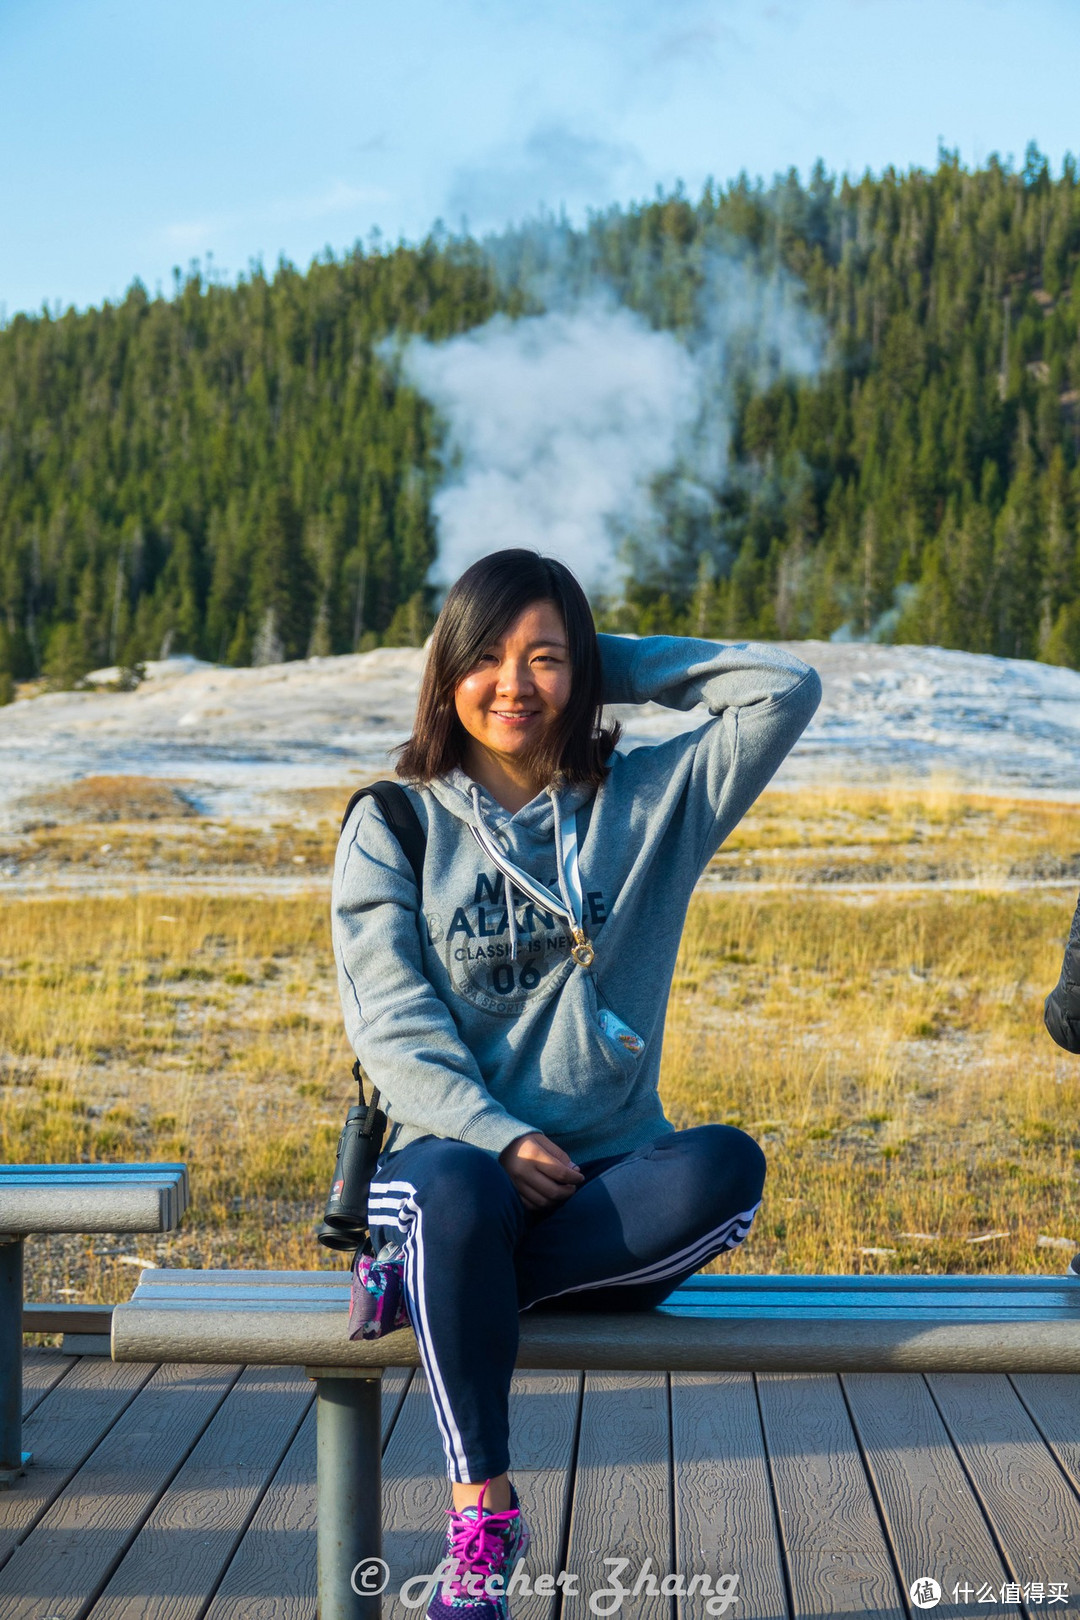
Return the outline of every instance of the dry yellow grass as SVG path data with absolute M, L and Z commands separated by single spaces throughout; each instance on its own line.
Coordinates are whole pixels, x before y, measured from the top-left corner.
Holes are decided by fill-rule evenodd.
M 920 790 L 909 786 L 850 788 L 808 788 L 799 792 L 769 791 L 731 836 L 709 870 L 712 881 L 872 883 L 958 881 L 989 886 L 1080 877 L 1080 806 L 1049 801 L 1001 799 L 969 795 L 944 782 Z
M 691 908 L 670 1010 L 662 1087 L 670 1116 L 681 1126 L 718 1118 L 740 1123 L 764 1143 L 770 1162 L 765 1204 L 749 1242 L 730 1264 L 741 1270 L 1056 1271 L 1069 1257 L 1037 1239 L 1080 1240 L 1080 1061 L 1059 1053 L 1041 1028 L 1041 1000 L 1056 978 L 1075 895 L 1062 890 L 993 890 L 982 892 L 716 892 L 699 894 Z M 301 895 L 0 899 L 0 1157 L 15 1160 L 186 1158 L 192 1167 L 194 1204 L 180 1233 L 163 1240 L 35 1240 L 29 1247 L 30 1297 L 123 1298 L 134 1278 L 124 1254 L 183 1263 L 308 1266 L 339 1264 L 312 1241 L 350 1083 L 329 947 L 326 887 Z M 770 850 L 838 848 L 873 870 L 916 842 L 937 842 L 953 860 L 977 845 L 1001 866 L 1072 855 L 1080 846 L 1080 814 L 1075 807 L 990 803 L 950 794 L 769 795 L 737 832 L 723 859 L 748 853 L 767 873 Z M 315 848 L 333 841 L 326 825 L 310 833 Z M 142 831 L 120 846 L 135 860 Z
M 330 968 L 324 895 L 295 899 L 106 899 L 18 900 L 0 905 L 0 1031 L 0 1158 L 23 1160 L 183 1158 L 192 1166 L 195 1202 L 181 1233 L 156 1245 L 176 1263 L 316 1265 L 325 1254 L 311 1243 L 312 1216 L 330 1169 L 348 1087 L 349 1054 L 341 1031 Z M 119 1255 L 155 1256 L 154 1239 L 35 1241 L 27 1255 L 32 1275 L 37 1251 L 51 1287 L 78 1285 L 87 1297 L 122 1297 L 132 1280 Z
M 173 820 L 192 816 L 196 813 L 190 801 L 177 784 L 162 779 L 131 776 L 88 776 L 32 795 L 26 801 L 27 807 L 45 817 L 52 815 L 65 819 L 102 824 L 129 821 Z
M 691 910 L 669 1019 L 664 1088 L 669 1114 L 680 1124 L 718 1117 L 742 1125 L 764 1143 L 771 1163 L 765 1204 L 751 1242 L 735 1261 L 736 1269 L 842 1272 L 864 1270 L 1058 1270 L 1069 1257 L 1037 1239 L 1080 1240 L 1080 1062 L 1058 1051 L 1042 1028 L 1042 1000 L 1057 976 L 1073 901 L 1058 894 L 951 894 L 834 897 L 829 895 L 699 896 Z

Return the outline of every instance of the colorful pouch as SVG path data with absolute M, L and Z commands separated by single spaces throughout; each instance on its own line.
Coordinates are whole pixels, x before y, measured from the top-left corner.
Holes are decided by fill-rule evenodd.
M 608 1008 L 600 1008 L 597 1014 L 597 1021 L 604 1036 L 614 1045 L 621 1048 L 637 1058 L 645 1049 L 645 1042 L 643 1038 Z
M 401 1243 L 386 1243 L 376 1256 L 369 1242 L 353 1256 L 351 1295 L 348 1336 L 351 1341 L 378 1339 L 409 1324 L 404 1287 L 404 1249 Z

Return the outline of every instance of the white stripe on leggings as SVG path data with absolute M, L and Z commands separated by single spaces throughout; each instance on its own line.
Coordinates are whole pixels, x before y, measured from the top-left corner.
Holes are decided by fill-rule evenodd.
M 389 1214 L 396 1218 L 385 1223 L 375 1223 L 401 1226 L 396 1217 L 409 1196 L 415 1196 L 415 1188 L 409 1183 L 402 1181 L 391 1181 L 387 1182 L 373 1181 L 370 1186 L 367 1209 L 369 1218 L 374 1214 Z
M 432 1349 L 422 1288 L 418 1288 L 414 1262 L 420 1215 L 413 1185 L 404 1181 L 373 1183 L 371 1187 L 385 1193 L 392 1188 L 399 1194 L 368 1201 L 369 1220 L 373 1212 L 392 1216 L 385 1224 L 395 1226 L 406 1234 L 404 1241 L 406 1294 L 416 1301 L 417 1309 L 409 1313 L 424 1363 L 436 1419 L 443 1441 L 448 1461 L 452 1463 L 455 1449 L 451 1436 L 456 1436 L 460 1447 L 460 1436 L 451 1414 L 444 1384 Z M 423 1262 L 421 1254 L 419 1267 L 422 1278 Z M 423 1316 L 423 1326 L 416 1320 L 417 1316 Z
M 404 1246 L 407 1297 L 410 1293 L 416 1301 L 420 1320 L 413 1323 L 432 1394 L 436 1418 L 442 1435 L 446 1458 L 459 1483 L 468 1478 L 468 1464 L 461 1435 L 454 1420 L 448 1394 L 433 1348 L 424 1292 L 424 1261 L 422 1231 L 422 1212 L 414 1196 L 402 1202 L 401 1213 L 408 1216 Z
M 701 1260 L 734 1247 L 746 1237 L 756 1213 L 761 1206 L 760 1201 L 750 1210 L 733 1216 L 721 1226 L 682 1250 L 632 1272 L 569 1287 L 552 1294 L 539 1296 L 535 1303 L 571 1292 L 583 1291 L 610 1286 L 625 1286 L 648 1281 L 659 1281 L 697 1264 Z M 733 1228 L 742 1228 L 733 1242 L 727 1241 Z

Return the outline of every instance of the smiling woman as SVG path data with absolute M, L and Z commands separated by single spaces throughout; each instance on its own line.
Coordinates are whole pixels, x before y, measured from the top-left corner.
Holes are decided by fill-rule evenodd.
M 335 869 L 333 935 L 346 1028 L 358 1057 L 387 1102 L 392 1127 L 371 1185 L 367 1216 L 376 1249 L 394 1248 L 442 1434 L 454 1493 L 448 1548 L 453 1570 L 427 1611 L 434 1620 L 506 1620 L 506 1597 L 483 1583 L 509 1572 L 528 1538 L 508 1473 L 508 1393 L 517 1350 L 518 1312 L 539 1305 L 606 1310 L 656 1305 L 686 1276 L 746 1239 L 760 1202 L 765 1166 L 760 1147 L 738 1127 L 712 1123 L 677 1132 L 664 1115 L 657 1090 L 667 1000 L 688 903 L 705 864 L 757 795 L 810 718 L 821 692 L 816 673 L 776 646 L 597 635 L 583 590 L 563 563 L 515 548 L 478 561 L 452 586 L 434 632 L 414 729 L 398 764 L 426 838 L 421 884 L 371 797 L 362 799 L 344 826 Z M 604 702 L 707 706 L 703 725 L 656 745 L 621 754 L 601 722 Z
M 480 656 L 473 670 L 458 684 L 454 694 L 456 716 L 469 739 L 464 752 L 463 769 L 507 808 L 514 812 L 528 803 L 545 785 L 537 762 L 544 749 L 544 742 L 566 708 L 571 694 L 572 676 L 566 632 L 560 612 L 553 602 L 539 601 L 526 608 Z
M 502 772 L 504 788 L 519 792 L 532 783 L 532 790 L 514 809 L 526 803 L 557 773 L 569 784 L 599 786 L 607 774 L 606 761 L 619 739 L 619 727 L 602 728 L 602 672 L 596 633 L 588 601 L 566 566 L 525 549 L 511 548 L 474 563 L 451 587 L 431 639 L 412 735 L 399 757 L 398 772 L 404 779 L 426 784 L 467 763 Z

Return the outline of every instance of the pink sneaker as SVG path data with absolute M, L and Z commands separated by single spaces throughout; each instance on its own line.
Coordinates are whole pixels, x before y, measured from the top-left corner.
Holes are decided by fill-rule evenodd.
M 498 1512 L 484 1511 L 483 1490 L 477 1506 L 457 1512 L 450 1509 L 445 1559 L 455 1561 L 428 1604 L 426 1620 L 509 1620 L 509 1603 L 506 1589 L 518 1560 L 523 1558 L 531 1541 L 515 1489 L 510 1485 L 510 1509 Z

